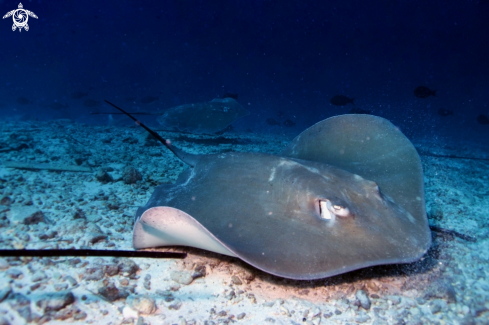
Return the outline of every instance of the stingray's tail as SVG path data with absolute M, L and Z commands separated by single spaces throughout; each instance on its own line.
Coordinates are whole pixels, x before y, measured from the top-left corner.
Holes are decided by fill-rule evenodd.
M 155 138 L 166 147 L 175 154 L 178 158 L 191 167 L 194 167 L 198 160 L 200 156 L 191 154 L 184 151 L 172 145 L 170 140 L 166 140 L 162 138 L 159 134 L 149 128 L 130 114 L 125 111 L 121 108 L 110 102 L 105 99 L 105 102 L 117 109 L 129 117 L 136 122 L 136 124 L 142 127 Z

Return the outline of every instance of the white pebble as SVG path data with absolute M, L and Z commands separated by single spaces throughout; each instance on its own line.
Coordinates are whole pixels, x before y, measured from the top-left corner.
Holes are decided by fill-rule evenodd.
M 127 306 L 125 306 L 123 310 L 123 317 L 128 319 L 132 318 L 133 319 L 137 319 L 139 317 L 139 313 L 135 310 Z

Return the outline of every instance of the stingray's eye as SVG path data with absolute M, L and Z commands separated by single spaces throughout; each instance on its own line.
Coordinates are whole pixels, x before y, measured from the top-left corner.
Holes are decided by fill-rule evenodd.
M 337 216 L 342 217 L 346 217 L 350 215 L 350 212 L 348 208 L 342 206 L 336 205 L 334 205 L 332 206 L 333 210 L 332 212 Z
M 321 218 L 329 220 L 334 219 L 336 216 L 341 217 L 346 217 L 350 216 L 350 212 L 348 208 L 339 205 L 335 205 L 331 204 L 331 201 L 326 199 L 321 199 L 323 200 L 319 200 L 319 211 Z

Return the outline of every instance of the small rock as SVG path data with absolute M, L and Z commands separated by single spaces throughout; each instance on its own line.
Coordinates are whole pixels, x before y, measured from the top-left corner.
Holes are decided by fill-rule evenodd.
M 125 306 L 123 309 L 122 313 L 124 318 L 127 319 L 138 319 L 139 316 L 138 311 L 133 309 L 128 306 Z
M 439 303 L 435 303 L 431 305 L 430 308 L 432 314 L 436 314 L 440 312 L 442 309 L 442 308 Z
M 399 305 L 401 301 L 401 298 L 398 296 L 390 296 L 388 297 L 391 302 L 393 306 Z
M 28 288 L 32 291 L 34 291 L 38 289 L 39 287 L 40 289 L 41 283 L 36 283 L 32 285 Z
M 25 296 L 19 293 L 10 293 L 8 297 L 9 303 L 12 309 L 16 310 L 18 314 L 28 322 L 32 322 L 32 313 L 30 307 L 31 301 Z
M 79 156 L 74 159 L 75 162 L 78 166 L 82 164 L 86 161 L 86 158 Z
M 12 199 L 8 196 L 3 196 L 0 200 L 0 205 L 4 205 L 7 206 L 11 205 L 12 201 Z
M 9 268 L 9 264 L 6 259 L 2 258 L 0 258 L 0 270 L 5 270 Z
M 68 259 L 68 264 L 71 266 L 75 266 L 80 263 L 81 263 L 81 259 L 79 258 L 74 258 L 69 260 Z
M 178 300 L 176 301 L 170 305 L 169 304 L 168 309 L 173 310 L 179 310 L 181 308 L 182 304 L 182 302 Z
M 95 244 L 99 242 L 107 239 L 108 237 L 107 235 L 98 233 L 95 234 L 91 233 L 93 234 L 88 234 L 87 237 L 88 242 L 92 244 Z
M 1 281 L 3 282 L 0 282 L 0 303 L 4 301 L 11 292 L 11 288 L 9 283 L 5 281 Z
M 10 222 L 14 224 L 23 224 L 27 225 L 40 223 L 41 222 L 45 222 L 44 216 L 42 212 L 38 208 L 34 206 L 14 206 L 7 212 L 7 216 Z
M 104 277 L 104 273 L 102 267 L 103 266 L 96 266 L 94 267 L 89 267 L 85 269 L 85 273 L 83 273 L 83 279 L 89 281 L 99 281 L 103 279 Z
M 98 292 L 99 294 L 107 300 L 111 302 L 113 302 L 119 299 L 123 299 L 127 297 L 129 293 L 123 290 L 119 290 L 114 284 L 109 282 L 110 283 L 103 284 L 99 287 Z
M 193 274 L 192 273 L 192 278 L 195 279 L 200 277 L 204 277 L 206 274 L 206 267 L 204 265 L 200 265 L 196 267 Z
M 142 176 L 140 172 L 138 170 L 131 166 L 126 166 L 123 171 L 123 175 L 122 178 L 125 184 L 133 184 L 140 180 L 142 180 Z
M 143 283 L 143 287 L 147 290 L 151 290 L 151 281 L 146 281 Z
M 143 287 L 147 290 L 151 290 L 151 274 L 146 274 L 145 278 L 144 276 L 144 280 Z
M 44 240 L 51 239 L 53 238 L 58 234 L 57 231 L 50 230 L 50 231 L 44 233 L 39 236 L 39 239 Z
M 434 220 L 442 220 L 444 215 L 443 216 L 443 211 L 440 205 L 436 203 L 433 203 L 430 210 L 429 217 Z
M 118 267 L 119 271 L 122 275 L 127 277 L 131 277 L 135 276 L 137 271 L 139 271 L 139 267 L 135 262 L 130 259 L 121 259 L 118 263 Z
M 130 295 L 127 299 L 126 301 L 129 305 L 132 308 L 142 314 L 152 314 L 154 313 L 156 309 L 155 300 L 149 296 L 145 295 L 141 296 L 138 296 Z
M 68 275 L 64 277 L 65 281 L 69 283 L 71 286 L 75 286 L 77 283 L 77 282 L 72 276 Z
M 226 293 L 225 298 L 228 300 L 230 300 L 236 297 L 235 291 L 233 290 L 231 290 L 227 295 Z
M 241 285 L 243 284 L 241 280 L 238 276 L 233 275 L 231 278 L 231 283 L 237 285 Z
M 242 268 L 237 272 L 236 273 L 237 276 L 239 276 L 240 280 L 244 280 L 245 283 L 248 284 L 255 279 L 255 273 L 254 273 L 250 270 L 246 268 Z
M 264 302 L 263 305 L 265 307 L 272 307 L 274 305 L 275 301 L 266 301 L 268 302 Z
M 31 280 L 33 282 L 38 282 L 43 280 L 47 278 L 45 272 L 41 271 L 37 271 L 32 275 Z
M 241 313 L 237 315 L 237 319 L 239 320 L 243 319 L 246 315 L 245 313 Z
M 153 146 L 160 146 L 160 145 L 159 141 L 153 136 L 154 135 L 148 134 L 144 141 L 144 146 L 150 147 Z
M 119 273 L 119 269 L 118 265 L 114 264 L 110 264 L 108 265 L 104 265 L 103 267 L 104 273 L 108 275 L 109 276 L 114 276 L 118 274 Z
M 361 307 L 365 309 L 365 310 L 369 310 L 371 306 L 371 302 L 367 294 L 364 290 L 358 290 L 356 293 L 356 298 L 359 300 Z
M 456 303 L 457 301 L 455 289 L 453 287 L 449 282 L 438 280 L 433 283 L 426 292 L 424 298 L 428 300 L 435 298 L 445 299 L 448 303 Z
M 137 320 L 135 325 L 143 325 L 148 324 L 144 322 L 144 319 L 141 315 Z M 185 323 L 184 325 L 186 325 Z
M 188 272 L 182 271 L 172 271 L 170 275 L 171 279 L 176 282 L 180 284 L 186 285 L 190 284 L 193 280 L 193 279 L 192 275 Z
M 323 312 L 323 317 L 327 319 L 332 317 L 333 315 L 333 313 L 331 312 L 325 312 L 324 314 Z
M 60 291 L 67 290 L 68 288 L 68 284 L 66 283 L 57 283 L 55 284 L 54 285 L 54 290 L 56 291 Z
M 11 278 L 14 279 L 18 279 L 23 277 L 23 273 L 19 270 L 14 268 L 10 268 L 12 269 L 8 269 L 5 273 Z
M 74 306 L 70 306 L 66 308 L 59 311 L 54 315 L 54 319 L 59 320 L 64 320 L 71 319 L 71 318 L 75 320 L 84 320 L 87 316 L 87 314 L 78 308 Z
M 227 316 L 227 312 L 223 310 L 221 311 L 219 311 L 216 315 L 219 317 L 223 317 Z
M 99 169 L 95 174 L 95 178 L 100 182 L 105 184 L 106 183 L 113 182 L 113 178 L 112 177 L 110 174 L 108 174 L 106 170 L 102 168 L 103 169 Z
M 365 323 L 369 321 L 370 319 L 370 317 L 366 314 L 362 314 L 355 317 L 355 321 L 358 323 Z
M 180 317 L 177 324 L 180 325 L 189 325 L 189 323 L 187 323 L 186 319 L 182 317 Z
M 85 212 L 83 210 L 79 209 L 78 209 L 73 213 L 72 218 L 75 219 L 85 219 L 87 218 Z
M 45 312 L 58 311 L 67 306 L 73 304 L 75 300 L 74 296 L 71 291 L 63 291 L 65 292 L 53 293 L 49 293 L 42 296 L 42 300 L 37 301 L 35 304 Z

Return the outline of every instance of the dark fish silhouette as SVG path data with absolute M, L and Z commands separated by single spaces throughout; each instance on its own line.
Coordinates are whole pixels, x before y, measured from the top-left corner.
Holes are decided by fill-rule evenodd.
M 159 97 L 148 96 L 141 98 L 141 103 L 146 104 L 152 103 L 153 102 L 159 99 Z
M 86 96 L 88 96 L 88 92 L 74 92 L 69 96 L 73 99 L 80 99 Z
M 227 92 L 221 97 L 224 98 L 232 98 L 236 100 L 238 100 L 238 94 L 236 93 L 231 93 Z
M 296 123 L 288 119 L 284 121 L 283 124 L 284 126 L 288 127 L 292 127 L 296 125 Z
M 366 110 L 358 108 L 351 108 L 349 111 L 350 114 L 371 114 L 371 111 Z
M 330 99 L 331 104 L 332 104 L 336 106 L 345 106 L 350 103 L 353 104 L 354 104 L 354 98 L 349 98 L 345 96 L 341 95 L 337 95 Z
M 55 102 L 53 103 L 46 106 L 44 106 L 50 108 L 54 110 L 59 110 L 63 109 L 68 108 L 68 104 L 67 103 L 63 104 L 62 104 L 59 102 Z
M 20 96 L 21 97 L 18 97 L 16 101 L 17 101 L 17 103 L 21 105 L 26 105 L 34 103 L 28 99 L 24 97 Z
M 266 123 L 272 126 L 279 125 L 280 125 L 280 123 L 274 119 L 272 118 L 267 118 L 266 121 Z
M 427 97 L 432 96 L 436 97 L 436 91 L 438 90 L 430 90 L 429 88 L 422 86 L 418 86 L 414 91 L 414 93 L 415 97 L 420 98 L 429 98 Z
M 476 120 L 477 120 L 477 122 L 483 125 L 485 125 L 489 124 L 489 118 L 485 115 L 482 114 L 478 116 Z
M 89 92 L 94 88 L 92 87 L 91 86 L 87 92 L 76 91 L 78 92 L 74 92 L 69 96 L 73 99 L 80 99 L 84 97 L 88 96 Z
M 441 108 L 438 111 L 438 115 L 446 117 L 446 116 L 453 115 L 453 111 L 451 110 L 449 110 Z
M 86 99 L 83 103 L 84 106 L 87 107 L 95 107 L 100 106 L 101 102 L 99 101 L 98 101 L 91 99 Z

